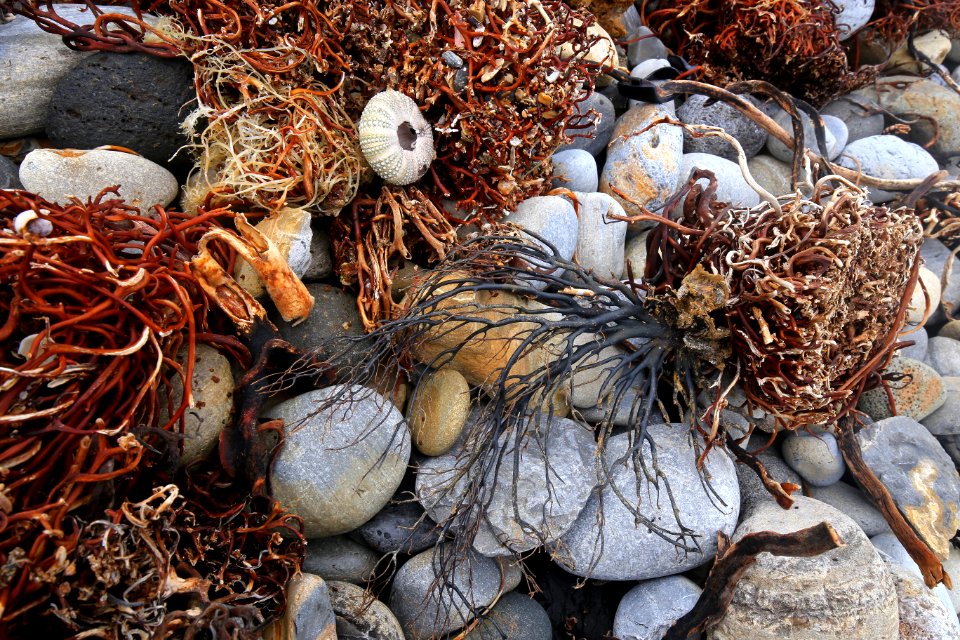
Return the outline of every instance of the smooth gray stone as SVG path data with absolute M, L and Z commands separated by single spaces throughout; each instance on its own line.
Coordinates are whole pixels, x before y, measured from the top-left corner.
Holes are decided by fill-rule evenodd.
M 848 135 L 847 144 L 860 139 L 882 134 L 885 126 L 884 119 L 882 112 L 871 112 L 872 108 L 877 106 L 877 93 L 875 89 L 865 88 L 850 93 L 835 100 L 821 109 L 821 114 L 834 116 L 841 119 L 847 126 Z
M 648 426 L 648 432 L 656 444 L 658 465 L 663 474 L 660 482 L 669 481 L 673 493 L 680 522 L 697 535 L 700 549 L 684 553 L 637 521 L 633 510 L 637 509 L 645 518 L 672 531 L 676 530 L 674 511 L 662 490 L 658 494 L 628 455 L 630 438 L 627 434 L 610 437 L 604 453 L 611 475 L 608 482 L 596 489 L 570 530 L 557 541 L 548 546 L 556 562 L 572 574 L 603 580 L 641 580 L 679 573 L 706 563 L 717 553 L 717 531 L 731 533 L 736 524 L 740 508 L 740 495 L 733 462 L 724 451 L 707 457 L 703 471 L 710 476 L 711 494 L 703 487 L 696 465 L 697 457 L 689 440 L 689 426 L 674 423 Z M 646 461 L 652 461 L 649 443 L 643 442 L 643 454 Z M 611 480 L 631 506 L 627 507 L 614 491 Z
M 310 252 L 311 258 L 310 263 L 302 278 L 303 282 L 311 282 L 321 280 L 330 276 L 333 272 L 333 263 L 330 240 L 328 232 L 314 224 L 310 247 Z
M 861 171 L 865 174 L 888 179 L 901 179 L 924 178 L 940 169 L 936 161 L 923 147 L 891 135 L 879 135 L 860 139 L 848 144 L 837 160 L 837 164 L 850 169 Z M 867 187 L 868 194 L 873 202 L 880 203 L 889 201 L 896 197 L 895 193 Z
M 836 149 L 843 149 L 849 143 L 849 133 L 845 122 L 840 118 L 826 114 L 821 115 L 825 127 L 834 136 Z
M 754 471 L 745 465 L 737 464 L 736 469 L 741 496 L 741 509 L 742 519 L 746 519 L 759 506 L 769 502 L 776 503 L 773 497 L 763 485 L 760 479 Z M 781 483 L 790 483 L 801 486 L 801 477 L 788 466 L 778 454 L 773 446 L 766 449 L 761 453 L 757 453 L 757 447 L 767 444 L 765 438 L 754 437 L 744 448 L 753 453 L 757 456 L 771 478 L 775 481 Z
M 718 101 L 706 107 L 707 96 L 691 95 L 676 111 L 679 119 L 687 124 L 699 124 L 719 127 L 738 141 L 748 159 L 757 155 L 762 149 L 768 138 L 767 132 L 733 107 L 725 103 Z M 739 155 L 730 143 L 718 137 L 696 137 L 685 129 L 684 134 L 684 150 L 685 154 L 696 153 L 703 153 L 719 156 L 725 159 L 736 162 Z
M 588 151 L 581 149 L 569 149 L 554 153 L 551 159 L 553 167 L 552 183 L 555 188 L 563 188 L 578 192 L 596 192 L 599 181 L 599 172 L 595 158 Z
M 805 148 L 817 150 L 818 153 L 832 159 L 839 155 L 843 148 L 837 145 L 837 141 L 828 127 L 824 126 L 824 135 L 826 146 L 826 150 L 818 149 L 814 123 L 805 113 L 801 113 L 801 120 L 803 124 L 803 138 Z M 767 149 L 770 154 L 781 161 L 788 163 L 792 161 L 792 150 L 771 135 L 767 142 Z M 792 118 L 787 112 L 780 110 L 773 119 L 792 136 L 793 131 Z
M 940 241 L 934 238 L 925 238 L 921 247 L 920 255 L 924 260 L 924 265 L 939 278 L 943 277 L 948 261 L 950 265 L 947 286 L 943 288 L 941 295 L 941 306 L 945 307 L 950 313 L 955 313 L 960 300 L 960 260 L 951 257 L 951 250 Z M 935 323 L 942 322 L 945 318 L 943 309 L 937 308 L 927 323 Z
M 937 336 L 929 339 L 925 361 L 929 365 L 942 376 L 960 376 L 960 341 L 947 337 Z
M 873 13 L 875 6 L 875 0 L 833 0 L 834 4 L 840 10 L 836 16 L 835 21 L 840 34 L 840 40 L 842 41 L 847 39 L 869 22 Z
M 328 581 L 330 603 L 336 615 L 337 640 L 404 640 L 404 633 L 398 620 L 384 603 L 373 598 L 366 590 L 348 582 Z
M 20 182 L 18 174 L 18 166 L 11 160 L 5 156 L 0 156 L 0 189 L 21 189 L 22 185 Z
M 186 408 L 184 415 L 183 441 L 180 465 L 184 466 L 207 456 L 218 444 L 221 432 L 231 424 L 234 412 L 233 395 L 235 383 L 230 361 L 216 349 L 206 344 L 196 344 L 191 389 L 195 406 Z M 181 377 L 174 375 L 172 385 L 172 405 L 175 409 L 182 402 L 183 386 Z M 182 348 L 177 355 L 177 361 L 185 368 L 187 357 L 186 348 Z M 161 414 L 167 420 L 164 406 Z
M 318 575 L 327 581 L 339 581 L 360 584 L 369 580 L 374 574 L 379 558 L 377 553 L 343 535 L 338 535 L 325 538 L 316 538 L 308 541 L 306 557 L 303 566 L 304 571 Z
M 558 151 L 573 149 L 583 149 L 595 156 L 603 152 L 606 148 L 612 136 L 616 115 L 613 102 L 603 94 L 594 91 L 585 101 L 575 104 L 575 114 L 580 117 L 569 119 L 565 134 L 572 137 L 572 141 L 559 147 Z
M 266 412 L 265 417 L 284 420 L 287 436 L 274 464 L 271 484 L 273 496 L 304 520 L 305 533 L 309 538 L 329 536 L 351 531 L 368 521 L 383 508 L 397 489 L 405 473 L 411 450 L 410 434 L 403 417 L 393 404 L 374 391 L 358 386 L 337 385 L 306 393 L 281 403 Z
M 677 190 L 687 183 L 695 169 L 701 169 L 710 171 L 715 175 L 717 182 L 716 196 L 719 201 L 724 202 L 735 208 L 750 208 L 756 206 L 760 201 L 759 195 L 745 180 L 738 164 L 724 158 L 706 153 L 686 153 L 682 156 L 680 175 L 677 186 Z M 705 177 L 697 181 L 702 187 L 707 187 L 708 181 Z
M 429 518 L 420 504 L 413 502 L 404 502 L 396 503 L 391 502 L 369 521 L 360 527 L 357 532 L 370 547 L 382 553 L 399 552 L 409 554 L 414 554 L 434 546 L 439 541 L 439 531 L 435 522 Z
M 618 606 L 614 621 L 613 634 L 620 640 L 661 640 L 675 621 L 690 611 L 699 599 L 702 589 L 694 582 L 683 576 L 676 575 L 645 581 L 634 587 L 624 595 Z
M 896 354 L 898 356 L 911 358 L 915 360 L 924 361 L 926 357 L 929 343 L 929 335 L 926 329 L 923 327 L 916 328 L 912 327 L 906 327 L 905 331 L 909 330 L 909 333 L 901 333 L 900 339 L 904 341 L 910 340 L 915 344 L 897 351 Z
M 658 37 L 657 38 L 647 26 L 640 26 L 636 32 L 632 33 L 629 37 L 630 42 L 627 46 L 627 53 L 628 63 L 631 69 L 645 60 L 652 59 L 665 58 L 670 52 Z
M 947 436 L 960 435 L 960 377 L 950 376 L 944 376 L 943 381 L 946 392 L 946 401 L 942 406 L 920 421 L 934 436 Z
M 319 356 L 330 357 L 348 347 L 348 339 L 363 335 L 363 325 L 357 309 L 355 297 L 339 288 L 324 284 L 306 284 L 307 291 L 314 297 L 315 302 L 306 320 L 296 325 L 280 321 L 279 314 L 272 313 L 271 317 L 278 328 L 282 337 L 303 352 L 311 352 L 320 349 Z M 364 355 L 359 353 L 352 353 L 348 356 L 349 362 L 358 362 Z
M 844 482 L 838 482 L 832 485 L 824 487 L 811 487 L 812 497 L 832 506 L 851 518 L 861 527 L 866 535 L 870 537 L 889 532 L 890 528 L 880 512 L 862 491 Z
M 898 506 L 920 537 L 942 558 L 947 558 L 949 551 L 949 542 L 960 526 L 960 478 L 953 462 L 933 435 L 920 423 L 910 418 L 898 416 L 881 420 L 859 432 L 858 436 L 864 460 L 870 469 L 885 486 Z
M 748 167 L 754 179 L 761 186 L 776 197 L 793 193 L 791 182 L 791 165 L 766 154 L 759 154 L 749 160 Z
M 797 431 L 787 435 L 782 445 L 783 460 L 811 485 L 819 487 L 829 486 L 839 481 L 846 471 L 846 465 L 834 436 L 828 432 L 814 435 L 801 431 Z
M 273 637 L 285 640 L 336 640 L 336 616 L 331 605 L 329 591 L 326 583 L 321 577 L 308 573 L 300 573 L 291 578 L 286 587 L 286 608 L 282 618 L 275 623 Z
M 502 596 L 487 616 L 471 631 L 464 636 L 470 640 L 552 640 L 553 634 L 550 618 L 542 606 L 530 597 L 514 592 Z
M 606 193 L 574 193 L 579 205 L 577 241 L 575 254 L 576 260 L 582 267 L 601 278 L 619 280 L 623 272 L 625 246 L 628 223 L 622 219 L 618 220 L 614 217 L 626 217 L 625 211 L 615 199 Z
M 476 612 L 490 604 L 498 594 L 502 573 L 496 560 L 471 553 L 464 557 L 455 556 L 451 546 L 425 551 L 408 560 L 396 573 L 389 600 L 389 607 L 404 628 L 407 640 L 426 640 L 462 628 L 474 618 Z
M 795 504 L 787 511 L 771 500 L 762 503 L 737 526 L 734 542 L 751 533 L 763 531 L 790 533 L 828 521 L 845 545 L 812 557 L 794 557 L 759 554 L 753 564 L 745 570 L 734 590 L 733 599 L 724 616 L 708 635 L 709 640 L 812 640 L 822 638 L 842 638 L 846 640 L 896 640 L 900 637 L 894 585 L 880 556 L 860 527 L 850 518 L 827 504 L 795 494 Z
M 573 205 L 565 198 L 558 196 L 536 196 L 522 201 L 514 212 L 507 214 L 503 219 L 537 235 L 551 244 L 562 259 L 571 259 L 576 247 L 578 232 L 578 219 Z

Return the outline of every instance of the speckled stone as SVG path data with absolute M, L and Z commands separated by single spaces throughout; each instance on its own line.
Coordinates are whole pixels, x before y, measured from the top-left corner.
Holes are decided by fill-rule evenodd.
M 890 532 L 890 528 L 883 516 L 866 495 L 857 488 L 844 482 L 838 482 L 829 486 L 821 487 L 811 487 L 811 497 L 832 506 L 854 520 L 868 537 Z
M 581 149 L 570 149 L 554 153 L 551 158 L 553 168 L 552 183 L 555 188 L 564 188 L 572 191 L 587 192 L 596 192 L 599 181 L 599 172 L 595 158 L 588 151 Z
M 943 405 L 946 400 L 946 392 L 940 375 L 930 365 L 905 357 L 895 357 L 885 370 L 885 373 L 898 373 L 910 376 L 902 380 L 890 383 L 890 389 L 899 415 L 921 420 Z M 892 415 L 887 396 L 883 388 L 878 387 L 863 393 L 857 407 L 876 420 L 887 418 Z
M 379 394 L 363 387 L 336 385 L 324 389 L 312 391 L 283 402 L 266 412 L 265 417 L 284 420 L 287 434 L 282 448 L 274 463 L 271 481 L 273 496 L 287 508 L 303 518 L 307 537 L 324 537 L 351 531 L 371 519 L 389 500 L 402 481 L 410 454 L 410 438 L 408 428 L 399 411 Z
M 594 92 L 584 101 L 576 104 L 574 108 L 574 116 L 568 122 L 565 134 L 572 137 L 572 141 L 561 146 L 558 151 L 570 149 L 583 149 L 595 156 L 603 152 L 606 148 L 612 136 L 616 118 L 614 105 L 612 101 L 604 95 L 598 92 Z
M 960 640 L 960 625 L 955 614 L 951 614 L 934 592 L 927 588 L 910 570 L 895 564 L 887 564 L 896 588 L 899 607 L 900 640 Z
M 934 436 L 960 435 L 960 377 L 946 376 L 942 379 L 946 392 L 946 401 L 942 406 L 920 421 Z
M 128 153 L 104 149 L 84 150 L 62 149 L 37 149 L 27 154 L 20 167 L 19 176 L 24 188 L 35 193 L 52 202 L 65 205 L 72 195 L 85 201 L 98 195 L 104 188 L 119 185 L 119 195 L 130 205 L 146 210 L 158 204 L 166 207 L 178 194 L 178 181 L 168 170 L 145 158 Z
M 191 383 L 194 406 L 185 410 L 184 417 L 183 443 L 180 464 L 186 465 L 206 457 L 217 445 L 221 431 L 231 423 L 234 409 L 233 402 L 234 378 L 229 360 L 213 347 L 201 343 L 196 345 L 193 374 Z M 172 403 L 175 408 L 182 402 L 183 386 L 179 376 L 174 376 L 172 386 Z M 177 355 L 177 362 L 185 367 L 187 355 L 184 348 Z
M 677 117 L 686 124 L 699 124 L 720 127 L 739 142 L 747 158 L 752 158 L 760 152 L 767 140 L 768 135 L 766 131 L 728 104 L 718 101 L 706 107 L 707 96 L 691 95 L 677 110 Z M 684 130 L 684 150 L 685 154 L 696 153 L 704 153 L 722 157 L 728 160 L 737 161 L 737 151 L 726 141 L 717 137 L 694 137 L 692 133 Z
M 464 637 L 470 640 L 553 640 L 553 631 L 549 616 L 540 604 L 528 596 L 512 591 L 500 598 L 486 617 L 471 631 L 467 633 Z
M 398 620 L 384 603 L 376 599 L 367 591 L 351 583 L 329 580 L 328 585 L 330 604 L 336 615 L 337 636 L 339 640 L 405 640 L 402 628 Z
M 680 178 L 676 187 L 678 189 L 687 183 L 695 169 L 701 169 L 711 171 L 717 179 L 717 199 L 736 208 L 748 208 L 756 206 L 760 201 L 759 195 L 745 180 L 738 164 L 721 157 L 705 153 L 685 153 L 681 160 Z M 705 188 L 708 183 L 707 178 L 702 178 L 697 182 Z
M 314 221 L 310 246 L 310 262 L 301 279 L 305 282 L 315 282 L 330 276 L 333 272 L 333 263 L 329 235 L 326 230 Z
M 677 575 L 659 578 L 642 582 L 634 587 L 624 595 L 619 604 L 614 620 L 613 633 L 619 640 L 661 640 L 675 621 L 690 611 L 699 599 L 702 589 L 695 583 L 686 577 Z
M 656 444 L 660 470 L 671 486 L 681 522 L 699 536 L 700 551 L 677 553 L 676 547 L 637 522 L 632 509 L 636 507 L 645 518 L 675 531 L 676 524 L 669 500 L 651 498 L 653 489 L 642 474 L 635 471 L 632 460 L 617 462 L 628 450 L 630 438 L 627 434 L 611 437 L 607 442 L 605 453 L 611 471 L 612 481 L 632 507 L 625 506 L 609 484 L 596 489 L 570 530 L 555 543 L 548 546 L 556 563 L 572 574 L 603 580 L 639 580 L 675 574 L 707 563 L 717 552 L 717 531 L 731 533 L 736 524 L 740 506 L 740 497 L 734 464 L 726 454 L 707 457 L 704 468 L 711 478 L 711 494 L 707 494 L 696 468 L 696 457 L 688 437 L 688 429 L 678 424 L 648 426 L 648 432 Z M 649 444 L 643 443 L 643 456 L 650 461 Z M 601 507 L 603 525 L 598 526 Z
M 427 640 L 461 628 L 470 622 L 478 611 L 492 602 L 498 593 L 501 581 L 501 571 L 496 560 L 473 554 L 463 557 L 453 557 L 451 548 L 447 547 L 440 550 L 427 550 L 408 560 L 397 572 L 390 594 L 389 607 L 400 622 L 408 640 Z M 437 579 L 445 566 L 448 572 L 444 581 Z
M 11 160 L 5 156 L 0 155 L 0 189 L 18 189 L 22 188 L 18 174 L 18 166 Z
M 957 504 L 960 499 L 960 479 L 953 462 L 936 439 L 922 424 L 908 417 L 894 417 L 878 421 L 859 432 L 858 437 L 865 462 L 882 483 L 886 486 L 897 505 L 920 536 L 941 559 L 946 559 L 949 552 L 949 541 L 960 527 Z
M 314 297 L 315 303 L 306 320 L 296 325 L 281 321 L 278 314 L 272 313 L 271 317 L 278 328 L 282 337 L 304 352 L 311 352 L 320 347 L 324 350 L 320 357 L 330 357 L 335 350 L 345 348 L 340 339 L 363 335 L 363 328 L 354 296 L 336 287 L 324 284 L 306 284 L 307 291 Z M 360 358 L 359 354 L 350 361 Z
M 630 109 L 618 119 L 614 132 L 614 138 L 608 149 L 607 159 L 601 175 L 600 190 L 617 199 L 629 215 L 641 214 L 638 204 L 653 210 L 662 206 L 667 198 L 673 193 L 680 176 L 683 142 L 681 130 L 675 126 L 657 125 L 641 134 L 637 133 L 655 119 L 669 115 L 665 110 L 655 105 L 645 105 Z M 618 189 L 637 204 L 633 204 L 619 197 L 613 190 Z
M 960 154 L 960 97 L 955 92 L 928 79 L 909 76 L 890 76 L 880 78 L 877 83 L 880 104 L 896 115 L 912 117 L 925 116 L 933 118 L 938 126 L 936 139 L 929 152 L 938 156 L 950 156 Z M 912 127 L 919 143 L 930 140 L 934 132 L 932 125 L 919 119 Z
M 756 562 L 746 569 L 734 590 L 733 599 L 726 613 L 708 635 L 709 640 L 814 640 L 842 638 L 846 640 L 898 640 L 898 620 L 895 588 L 883 562 L 867 537 L 855 522 L 829 505 L 810 498 L 795 495 L 796 503 L 787 511 L 771 500 L 761 503 L 737 528 L 734 541 L 758 531 L 793 532 L 827 521 L 832 525 L 844 543 L 842 547 L 811 557 L 786 557 L 764 553 L 757 556 Z
M 318 575 L 327 581 L 333 580 L 358 584 L 364 583 L 373 576 L 380 556 L 367 547 L 343 535 L 338 535 L 324 538 L 316 538 L 308 541 L 307 552 L 303 566 L 303 571 Z
M 446 368 L 436 371 L 430 371 L 419 380 L 407 411 L 407 419 L 410 426 L 413 443 L 418 450 L 425 455 L 436 456 L 446 453 L 460 436 L 470 411 L 471 402 L 469 385 L 463 375 L 454 369 Z
M 942 376 L 960 376 L 960 341 L 947 337 L 937 336 L 929 340 L 925 362 Z
M 840 480 L 846 471 L 845 463 L 834 436 L 828 433 L 814 435 L 800 431 L 789 433 L 782 445 L 782 450 L 784 461 L 811 485 L 821 487 L 829 486 Z
M 275 243 L 280 254 L 285 258 L 293 273 L 299 277 L 305 273 L 311 262 L 310 246 L 312 237 L 311 214 L 305 210 L 287 208 L 277 212 L 257 223 L 255 228 Z M 255 297 L 266 294 L 266 288 L 254 269 L 242 258 L 238 257 L 234 271 L 234 278 L 246 292 Z
M 427 516 L 421 505 L 408 497 L 395 496 L 393 500 L 372 519 L 357 529 L 357 532 L 368 546 L 384 554 L 398 552 L 409 554 L 415 554 L 434 546 L 439 539 L 439 529 L 434 521 Z
M 328 587 L 324 580 L 318 576 L 307 573 L 296 574 L 287 584 L 285 592 L 287 606 L 282 618 L 270 625 L 263 633 L 264 640 L 338 640 L 336 629 L 336 617 L 330 601 Z

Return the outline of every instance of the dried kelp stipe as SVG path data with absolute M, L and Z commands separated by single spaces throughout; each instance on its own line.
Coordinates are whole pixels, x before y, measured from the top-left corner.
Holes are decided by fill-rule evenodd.
M 641 19 L 675 52 L 702 67 L 704 81 L 722 86 L 741 80 L 765 80 L 787 92 L 817 105 L 868 82 L 876 73 L 870 66 L 857 71 L 850 68 L 835 20 L 836 8 L 832 3 L 803 0 L 642 0 Z

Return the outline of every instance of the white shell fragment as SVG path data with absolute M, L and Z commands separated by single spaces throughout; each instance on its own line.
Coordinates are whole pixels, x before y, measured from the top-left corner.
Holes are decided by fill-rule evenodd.
M 358 126 L 361 151 L 373 170 L 389 184 L 406 185 L 415 182 L 425 174 L 435 156 L 432 129 L 413 100 L 404 94 L 394 90 L 388 90 L 377 94 L 368 102 L 363 111 Z
M 53 224 L 48 220 L 39 218 L 36 212 L 32 210 L 27 210 L 18 214 L 14 219 L 14 231 L 19 235 L 32 235 L 42 237 L 48 236 L 53 230 Z

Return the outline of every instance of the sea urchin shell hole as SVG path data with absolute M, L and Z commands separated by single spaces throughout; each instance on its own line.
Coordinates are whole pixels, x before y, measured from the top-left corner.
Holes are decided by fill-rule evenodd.
M 364 108 L 358 126 L 361 151 L 373 170 L 388 183 L 398 185 L 407 185 L 419 180 L 426 172 L 435 156 L 432 129 L 413 100 L 404 94 L 393 90 L 388 90 L 375 95 Z

